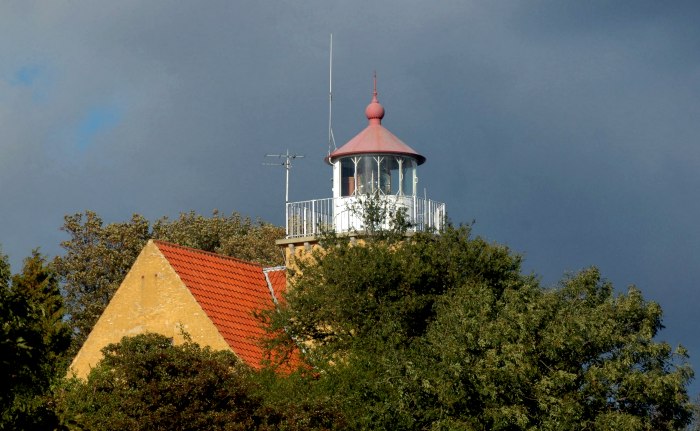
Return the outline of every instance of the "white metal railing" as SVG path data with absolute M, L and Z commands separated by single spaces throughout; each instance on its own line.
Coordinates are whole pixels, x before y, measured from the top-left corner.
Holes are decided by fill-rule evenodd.
M 292 238 L 314 236 L 319 235 L 322 231 L 326 231 L 332 229 L 333 211 L 333 198 L 322 199 L 294 202 L 290 202 L 286 204 L 286 234 L 287 238 Z
M 325 231 L 333 230 L 337 233 L 345 233 L 362 230 L 362 214 L 358 214 L 358 197 L 343 197 L 335 199 L 329 198 L 286 203 L 286 238 L 296 238 L 317 236 Z M 411 231 L 419 232 L 431 230 L 441 231 L 444 227 L 446 214 L 446 204 L 415 196 L 397 196 L 389 195 L 383 197 L 392 207 L 405 209 Z
M 414 231 L 420 232 L 432 229 L 439 231 L 444 228 L 446 220 L 446 207 L 445 203 L 438 202 L 424 198 L 414 197 L 413 219 L 410 221 Z

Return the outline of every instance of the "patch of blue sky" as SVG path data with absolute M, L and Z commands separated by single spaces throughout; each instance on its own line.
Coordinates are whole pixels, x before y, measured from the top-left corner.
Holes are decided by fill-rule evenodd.
M 76 141 L 77 148 L 83 152 L 93 145 L 95 139 L 98 135 L 103 134 L 115 128 L 120 122 L 122 114 L 120 109 L 112 105 L 107 105 L 103 106 L 97 106 L 89 109 L 78 124 L 77 128 Z
M 14 74 L 13 78 L 10 82 L 11 84 L 19 86 L 30 86 L 34 85 L 37 79 L 42 73 L 42 68 L 37 65 L 26 65 L 18 69 Z
M 36 64 L 28 64 L 18 68 L 12 72 L 11 77 L 8 81 L 10 85 L 17 87 L 23 87 L 30 90 L 33 102 L 41 102 L 46 101 L 51 84 L 51 77 L 47 68 L 44 66 Z

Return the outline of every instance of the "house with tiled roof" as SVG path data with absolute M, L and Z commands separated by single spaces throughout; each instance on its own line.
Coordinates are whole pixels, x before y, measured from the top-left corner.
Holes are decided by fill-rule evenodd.
M 251 367 L 259 368 L 266 358 L 266 354 L 260 342 L 267 335 L 254 315 L 255 311 L 272 308 L 286 287 L 286 272 L 284 267 L 264 268 L 258 264 L 160 241 L 150 240 L 143 249 L 71 364 L 71 371 L 83 379 L 102 357 L 101 349 L 111 343 L 118 343 L 123 337 L 149 332 L 166 335 L 178 343 L 184 341 L 183 334 L 187 334 L 196 343 L 218 350 L 230 350 Z

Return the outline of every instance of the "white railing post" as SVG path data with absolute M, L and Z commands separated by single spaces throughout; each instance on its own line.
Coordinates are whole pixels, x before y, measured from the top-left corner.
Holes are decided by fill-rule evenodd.
M 311 219 L 312 217 L 311 223 L 312 221 L 312 234 L 315 235 L 317 234 L 316 219 L 316 200 L 313 200 L 312 202 Z

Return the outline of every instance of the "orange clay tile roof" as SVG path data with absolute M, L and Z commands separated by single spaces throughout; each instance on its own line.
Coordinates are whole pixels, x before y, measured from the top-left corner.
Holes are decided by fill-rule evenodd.
M 153 241 L 231 348 L 245 363 L 259 369 L 266 354 L 260 344 L 267 334 L 253 314 L 256 310 L 269 309 L 274 305 L 262 265 L 161 241 Z M 286 284 L 286 271 L 281 267 L 267 270 L 272 287 L 278 297 Z

